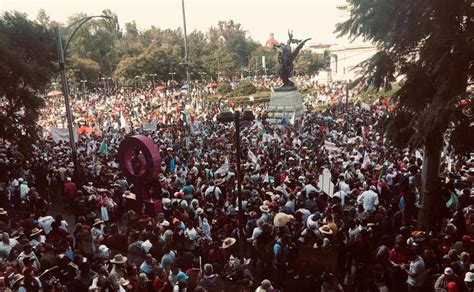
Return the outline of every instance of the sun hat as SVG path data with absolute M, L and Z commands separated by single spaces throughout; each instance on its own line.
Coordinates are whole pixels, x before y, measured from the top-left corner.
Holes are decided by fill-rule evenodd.
M 92 226 L 95 226 L 99 224 L 101 224 L 105 221 L 103 221 L 99 218 L 95 218 L 94 220 L 94 224 L 93 222 Z
M 201 208 L 197 208 L 196 210 L 196 214 L 199 215 L 203 214 L 204 210 Z
M 100 253 L 105 253 L 109 251 L 109 248 L 105 245 L 100 245 L 98 249 Z
M 454 274 L 454 270 L 453 272 L 452 268 L 448 267 L 447 266 L 444 270 L 444 275 L 450 276 Z
M 280 212 L 275 215 L 273 222 L 276 227 L 282 227 L 284 226 L 294 218 L 293 216 L 285 214 Z
M 5 210 L 3 209 L 5 208 L 0 208 L 0 215 L 6 215 L 8 212 Z
M 129 199 L 136 200 L 136 194 L 133 193 L 129 191 L 125 191 L 122 197 L 127 198 L 125 199 Z
M 24 279 L 24 276 L 23 275 L 18 273 L 19 274 L 16 274 L 13 276 L 12 285 L 13 286 L 23 279 Z
M 118 280 L 118 284 L 121 286 L 125 286 L 129 285 L 130 282 L 126 279 L 125 278 L 121 278 Z
M 33 228 L 30 234 L 30 236 L 34 236 L 40 234 L 43 230 L 39 228 L 35 228 L 37 227 Z
M 319 231 L 323 234 L 327 235 L 331 235 L 333 234 L 333 230 L 328 226 L 330 225 L 325 225 L 321 227 L 320 226 Z
M 236 239 L 234 238 L 228 237 L 226 238 L 225 238 L 222 244 L 222 248 L 226 249 L 230 247 L 236 243 Z
M 171 199 L 167 198 L 163 198 L 162 201 L 162 205 L 164 210 L 169 210 L 169 209 L 171 205 Z
M 115 255 L 113 259 L 110 260 L 111 263 L 116 264 L 125 264 L 123 263 L 127 262 L 127 257 L 126 257 L 121 254 L 116 254 L 118 255 Z
M 55 266 L 49 269 L 47 269 L 44 271 L 43 272 L 39 277 L 41 279 L 50 273 L 55 270 L 58 270 L 59 268 L 59 266 Z
M 261 212 L 268 213 L 270 210 L 268 206 L 266 205 L 261 205 L 259 208 Z
M 472 272 L 467 272 L 464 279 L 465 282 L 474 282 L 474 273 Z

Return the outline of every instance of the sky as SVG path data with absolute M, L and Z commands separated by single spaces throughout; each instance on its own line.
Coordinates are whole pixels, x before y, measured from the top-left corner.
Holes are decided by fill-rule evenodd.
M 210 26 L 216 26 L 219 20 L 233 20 L 241 25 L 254 40 L 265 43 L 270 33 L 274 33 L 278 42 L 285 42 L 288 37 L 287 33 L 288 29 L 293 30 L 294 37 L 298 39 L 311 38 L 310 44 L 339 44 L 345 42 L 337 38 L 333 33 L 336 23 L 342 20 L 341 13 L 336 9 L 336 5 L 344 2 L 344 0 L 185 0 L 187 33 L 196 30 L 206 31 Z M 33 20 L 40 9 L 44 9 L 52 20 L 63 22 L 70 16 L 83 11 L 89 15 L 98 15 L 103 10 L 108 8 L 117 13 L 121 27 L 127 22 L 136 21 L 138 28 L 145 29 L 153 25 L 163 29 L 170 28 L 175 29 L 183 26 L 181 0 L 0 0 L 0 12 L 15 10 L 26 13 Z

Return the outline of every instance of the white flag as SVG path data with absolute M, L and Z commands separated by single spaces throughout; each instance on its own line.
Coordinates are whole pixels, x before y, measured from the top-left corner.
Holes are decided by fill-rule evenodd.
M 256 155 L 255 157 L 255 155 L 249 148 L 248 152 L 248 156 L 252 163 L 256 165 L 258 164 L 258 159 Z
M 51 127 L 50 129 L 53 141 L 56 143 L 57 143 L 61 141 L 69 142 L 69 132 L 67 128 L 61 128 Z M 77 130 L 73 128 L 74 141 L 76 144 L 78 140 L 78 138 Z
M 338 147 L 336 147 L 336 144 L 332 142 L 326 140 L 324 141 L 324 145 L 323 147 L 327 150 L 331 152 L 331 151 L 335 151 L 338 150 Z
M 215 171 L 215 173 L 222 175 L 224 175 L 228 173 L 230 169 L 230 165 L 227 158 L 226 158 L 224 163 L 220 168 Z
M 126 131 L 128 134 L 130 131 L 130 129 L 122 113 L 120 115 L 120 127 Z
M 367 152 L 367 150 L 364 155 L 363 161 L 361 167 L 363 169 L 367 168 L 367 167 L 371 162 L 370 158 Z
M 420 159 L 423 160 L 423 157 L 421 153 L 419 152 L 421 151 L 416 150 L 415 153 L 416 159 Z

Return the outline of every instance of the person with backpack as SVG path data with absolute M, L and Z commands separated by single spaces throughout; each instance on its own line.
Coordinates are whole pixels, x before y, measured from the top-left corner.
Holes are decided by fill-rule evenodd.
M 287 273 L 287 264 L 288 258 L 289 248 L 288 244 L 290 240 L 289 234 L 285 234 L 281 237 L 274 243 L 273 248 L 274 258 L 273 263 L 273 267 L 275 274 L 276 284 L 275 282 L 277 288 L 283 288 L 283 287 Z

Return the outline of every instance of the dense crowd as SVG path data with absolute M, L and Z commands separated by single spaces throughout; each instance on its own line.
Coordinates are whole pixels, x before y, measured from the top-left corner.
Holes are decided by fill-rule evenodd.
M 474 253 L 474 209 L 471 198 L 474 176 L 474 159 L 445 153 L 440 169 L 439 192 L 436 196 L 437 215 L 432 232 L 417 230 L 418 210 L 422 204 L 421 187 L 422 151 L 398 150 L 386 145 L 379 124 L 389 109 L 383 104 L 342 103 L 343 89 L 341 83 L 318 85 L 307 79 L 306 85 L 319 87 L 318 94 L 330 96 L 333 103 L 322 111 L 314 111 L 309 102 L 302 117 L 272 125 L 266 123 L 266 106 L 252 105 L 257 120 L 242 124 L 242 207 L 244 215 L 244 237 L 240 238 L 236 182 L 235 150 L 232 143 L 234 127 L 216 122 L 219 105 L 206 102 L 201 91 L 194 91 L 189 101 L 180 90 L 121 90 L 111 93 L 77 93 L 72 102 L 77 128 L 86 127 L 77 141 L 79 172 L 75 174 L 68 143 L 53 141 L 48 132 L 49 127 L 65 125 L 60 98 L 50 98 L 39 123 L 45 130 L 44 139 L 34 145 L 31 153 L 23 154 L 9 141 L 0 141 L 0 288 L 15 291 L 292 291 L 300 289 L 307 291 L 474 291 L 474 268 L 470 258 Z M 151 196 L 161 201 L 159 212 L 151 213 L 135 206 L 136 188 L 120 171 L 117 150 L 124 136 L 142 134 L 152 138 L 161 152 L 161 174 L 152 183 Z M 330 186 L 323 184 L 323 173 L 330 175 Z

